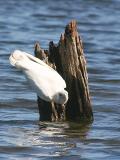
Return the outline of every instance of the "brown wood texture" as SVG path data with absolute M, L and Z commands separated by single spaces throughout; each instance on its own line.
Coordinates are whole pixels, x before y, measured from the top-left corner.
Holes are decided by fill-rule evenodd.
M 43 60 L 49 65 L 55 69 L 56 69 L 59 74 L 63 77 L 66 82 L 67 86 L 66 90 L 67 90 L 69 95 L 69 99 L 66 105 L 65 110 L 65 116 L 63 119 L 65 119 L 69 121 L 78 121 L 82 120 L 85 121 L 89 121 L 93 120 L 93 115 L 91 103 L 90 98 L 88 83 L 88 76 L 86 66 L 86 62 L 83 50 L 83 46 L 82 41 L 77 31 L 76 21 L 72 21 L 66 26 L 65 31 L 65 33 L 61 35 L 60 39 L 58 44 L 56 45 L 52 42 L 50 42 L 49 47 L 49 52 L 45 50 L 44 52 L 40 47 L 38 43 L 36 43 L 35 48 L 35 56 Z M 45 102 L 39 98 L 38 99 L 38 104 L 40 115 L 40 120 L 43 121 L 52 121 L 52 115 L 51 104 L 47 102 Z M 59 112 L 60 109 L 57 108 L 57 105 L 56 109 L 59 115 L 62 114 L 63 110 L 60 111 L 60 113 Z

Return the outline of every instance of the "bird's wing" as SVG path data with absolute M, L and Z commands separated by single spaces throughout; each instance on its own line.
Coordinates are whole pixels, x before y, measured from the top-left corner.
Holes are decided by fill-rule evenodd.
M 54 86 L 56 85 L 57 88 L 62 87 L 62 88 L 66 88 L 66 84 L 64 80 L 59 74 L 57 74 L 59 73 L 54 70 L 52 70 L 46 67 L 38 65 L 39 66 L 35 65 L 35 66 L 33 65 L 31 69 L 31 73 L 35 75 L 34 76 L 33 78 L 36 77 L 36 80 L 41 81 L 42 79 L 46 82 Z
M 38 96 L 42 99 L 46 101 L 50 101 L 52 98 L 51 90 L 50 89 L 48 85 L 44 80 L 45 79 L 39 79 L 38 75 L 34 74 L 33 76 L 29 70 L 26 72 L 22 72 L 26 74 L 25 75 L 27 79 L 31 89 L 32 89 L 33 92 L 37 93 Z
M 51 70 L 56 72 L 54 69 L 41 60 L 37 58 L 32 55 L 25 52 L 24 52 L 28 58 L 34 62 L 35 62 L 41 65 L 50 69 L 51 69 Z
M 48 65 L 41 60 L 37 58 L 32 55 L 25 52 L 25 55 L 31 60 L 41 65 L 48 67 Z
M 50 74 L 50 71 L 53 75 L 53 77 L 56 76 L 60 78 L 58 79 L 62 79 L 62 80 L 64 83 L 64 88 L 66 88 L 66 84 L 62 77 L 61 76 L 60 74 L 59 76 L 59 73 L 48 65 L 41 60 L 37 58 L 32 55 L 25 52 L 26 56 L 31 60 L 34 62 L 35 62 L 41 65 L 41 68 L 43 66 L 45 70 L 45 67 L 47 71 L 48 70 Z

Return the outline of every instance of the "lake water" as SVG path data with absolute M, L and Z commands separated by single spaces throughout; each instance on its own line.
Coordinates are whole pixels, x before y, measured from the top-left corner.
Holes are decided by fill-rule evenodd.
M 25 0 L 21 1 L 13 0 L 0 0 L 0 160 L 35 160 L 39 159 L 44 160 L 99 160 L 103 159 L 110 160 L 120 160 L 120 0 L 63 0 L 59 1 L 53 0 Z M 43 123 L 43 129 L 38 124 L 39 117 L 35 94 L 31 92 L 27 85 L 25 78 L 16 70 L 10 66 L 8 58 L 11 52 L 15 49 L 20 49 L 29 52 L 33 55 L 34 49 L 34 42 L 39 41 L 42 47 L 46 49 L 48 46 L 49 41 L 58 42 L 60 35 L 64 30 L 65 25 L 73 19 L 76 19 L 78 23 L 78 30 L 84 42 L 84 50 L 86 57 L 88 66 L 89 82 L 94 114 L 94 122 L 90 125 L 65 122 L 66 123 Z

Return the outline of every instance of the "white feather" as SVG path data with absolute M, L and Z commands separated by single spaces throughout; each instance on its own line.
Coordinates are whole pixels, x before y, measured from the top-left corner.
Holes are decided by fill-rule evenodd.
M 52 101 L 55 94 L 56 94 L 60 92 L 64 91 L 65 87 L 66 89 L 66 84 L 63 78 L 52 68 L 39 59 L 25 52 L 24 52 L 17 50 L 11 54 L 11 55 L 9 59 L 11 64 L 12 65 L 21 70 L 22 70 L 30 84 L 32 88 L 37 94 L 40 98 L 45 100 L 48 101 Z M 69 98 L 67 97 L 66 97 L 67 99 Z

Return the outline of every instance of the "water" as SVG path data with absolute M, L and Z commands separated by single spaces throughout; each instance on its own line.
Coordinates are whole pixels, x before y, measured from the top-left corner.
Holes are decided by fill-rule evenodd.
M 110 160 L 120 160 L 120 100 L 120 55 L 120 0 L 73 0 L 63 0 L 59 1 L 53 0 L 23 0 L 25 1 L 9 0 L 4 1 L 2 0 L 0 2 L 0 160 L 35 160 L 37 159 L 48 160 L 52 159 L 57 160 L 99 160 L 103 159 Z M 33 54 L 34 50 L 34 43 L 38 40 L 43 48 L 47 48 L 50 40 L 57 42 L 61 34 L 64 30 L 65 25 L 73 19 L 76 19 L 78 23 L 78 30 L 84 41 L 84 49 L 88 64 L 89 82 L 92 99 L 94 115 L 94 121 L 91 125 L 71 123 L 46 123 L 42 126 L 48 125 L 45 127 L 41 128 L 38 124 L 39 117 L 36 100 L 36 95 L 30 92 L 25 79 L 20 73 L 10 66 L 8 59 L 10 53 L 15 49 L 19 49 L 24 50 Z

